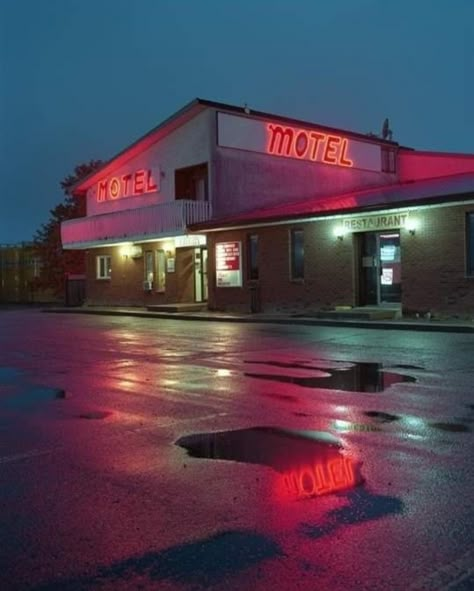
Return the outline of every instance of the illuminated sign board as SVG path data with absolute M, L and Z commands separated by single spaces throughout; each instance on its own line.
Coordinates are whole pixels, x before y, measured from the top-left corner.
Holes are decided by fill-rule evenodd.
M 160 173 L 158 168 L 151 169 L 140 169 L 133 172 L 115 176 L 98 181 L 96 194 L 98 202 L 102 202 L 150 193 L 159 192 Z
M 218 113 L 218 146 L 256 152 L 273 156 L 330 165 L 347 169 L 354 168 L 372 171 L 382 171 L 382 156 L 380 144 L 353 137 L 349 134 L 345 135 L 320 129 L 307 127 L 304 128 L 250 117 L 245 117 L 223 113 Z
M 330 135 L 318 132 L 291 127 L 271 124 L 267 124 L 267 152 L 274 155 L 303 159 L 341 166 L 349 167 L 353 167 L 353 161 L 347 157 L 349 139 L 336 135 Z
M 241 245 L 241 242 L 222 242 L 216 244 L 215 250 L 216 262 L 216 283 L 217 287 L 242 287 Z
M 345 232 L 359 232 L 380 230 L 402 228 L 406 227 L 409 216 L 409 212 L 403 212 L 405 213 L 392 214 L 376 215 L 347 218 L 342 220 L 342 227 Z

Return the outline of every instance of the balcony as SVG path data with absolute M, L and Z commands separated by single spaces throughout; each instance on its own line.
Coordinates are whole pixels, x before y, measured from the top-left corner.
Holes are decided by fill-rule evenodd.
M 179 199 L 174 201 L 141 208 L 120 211 L 88 217 L 78 218 L 61 223 L 61 237 L 64 249 L 81 249 L 122 242 L 136 242 L 163 238 L 183 234 L 189 225 L 209 220 L 211 216 L 211 207 L 209 202 Z

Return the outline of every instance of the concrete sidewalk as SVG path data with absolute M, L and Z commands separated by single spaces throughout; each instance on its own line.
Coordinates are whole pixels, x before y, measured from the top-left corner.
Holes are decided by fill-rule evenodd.
M 210 321 L 240 323 L 256 323 L 315 326 L 329 326 L 355 328 L 410 330 L 434 332 L 474 333 L 474 320 L 423 318 L 411 318 L 375 320 L 368 320 L 344 318 L 321 318 L 309 315 L 305 316 L 301 315 L 260 313 L 248 314 L 233 314 L 210 311 L 192 312 L 154 312 L 138 307 L 105 307 L 86 306 L 82 307 L 60 307 L 44 308 L 44 312 L 51 313 L 87 314 L 113 316 L 124 316 L 173 320 Z

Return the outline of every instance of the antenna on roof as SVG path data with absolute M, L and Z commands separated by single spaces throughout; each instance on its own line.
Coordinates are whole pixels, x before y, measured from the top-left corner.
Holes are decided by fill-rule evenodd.
M 243 109 L 246 114 L 250 114 L 250 109 L 247 104 L 248 103 L 244 103 L 244 107 Z
M 382 129 L 382 139 L 391 141 L 393 133 L 389 125 L 389 119 L 385 118 Z

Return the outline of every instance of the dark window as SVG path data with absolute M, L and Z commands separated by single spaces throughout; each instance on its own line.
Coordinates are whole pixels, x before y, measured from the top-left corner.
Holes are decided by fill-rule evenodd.
M 382 154 L 382 172 L 396 173 L 396 151 L 392 148 L 382 147 L 381 156 Z
M 303 230 L 291 230 L 290 235 L 290 264 L 291 280 L 300 280 L 304 279 L 304 234 Z
M 207 163 L 198 165 L 180 169 L 175 171 L 175 198 L 199 201 L 208 201 L 208 176 Z
M 468 276 L 474 276 L 474 213 L 467 213 L 466 218 L 466 272 Z
M 258 235 L 252 234 L 247 237 L 247 275 L 249 280 L 258 280 L 259 276 L 258 259 Z

